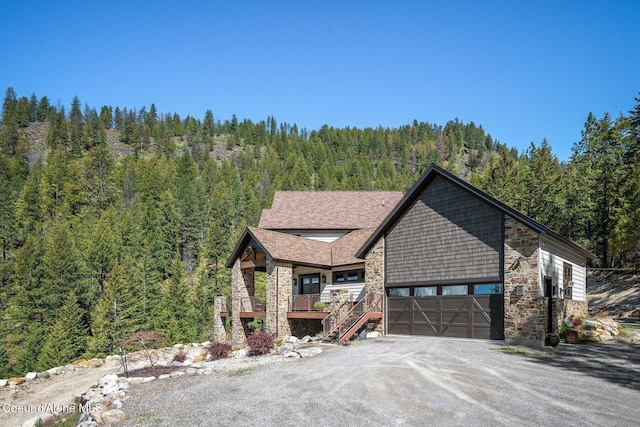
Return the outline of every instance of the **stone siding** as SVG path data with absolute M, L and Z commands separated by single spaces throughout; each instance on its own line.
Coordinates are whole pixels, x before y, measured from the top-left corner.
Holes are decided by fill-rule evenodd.
M 227 297 L 221 296 L 214 297 L 213 305 L 214 303 L 214 328 L 213 330 L 214 340 L 218 342 L 226 342 L 227 334 L 225 326 L 225 322 L 226 318 L 221 317 L 220 312 L 227 312 Z
M 381 295 L 380 302 L 380 310 L 384 312 L 384 280 L 385 266 L 384 262 L 385 250 L 385 243 L 384 238 L 380 238 L 371 250 L 366 254 L 365 261 L 365 292 L 370 293 L 377 293 Z M 369 328 L 378 332 L 384 335 L 384 319 L 380 320 L 381 321 L 370 322 Z
M 237 258 L 232 269 L 231 286 L 232 297 L 231 330 L 232 345 L 237 346 L 243 345 L 246 341 L 245 329 L 241 321 L 240 314 L 241 311 L 251 311 L 246 310 L 242 307 L 243 301 L 249 301 L 249 296 L 253 296 L 254 290 L 254 268 L 244 269 L 240 269 L 240 259 Z
M 554 300 L 553 311 L 554 324 L 556 328 L 556 332 L 560 331 L 560 326 L 563 322 L 565 318 L 569 316 L 574 317 L 588 317 L 588 305 L 586 301 L 579 301 L 562 299 Z
M 266 264 L 267 278 L 266 289 L 266 309 L 265 328 L 267 332 L 274 333 L 279 338 L 287 335 L 291 335 L 291 327 L 287 315 L 289 308 L 289 299 L 292 294 L 292 285 L 293 273 L 292 264 L 288 263 L 276 262 L 268 257 Z
M 504 325 L 505 341 L 510 342 L 543 342 L 546 332 L 547 318 L 546 314 L 547 300 L 540 297 L 539 278 L 539 234 L 510 217 L 505 216 L 504 259 L 504 299 L 505 311 Z M 516 295 L 516 288 L 519 284 L 523 286 L 523 295 Z

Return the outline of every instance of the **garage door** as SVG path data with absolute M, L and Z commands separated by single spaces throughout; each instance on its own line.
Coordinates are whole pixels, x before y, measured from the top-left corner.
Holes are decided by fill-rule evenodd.
M 475 285 L 449 285 L 419 286 L 387 289 L 387 332 L 392 334 L 490 339 L 504 339 L 504 300 L 502 284 L 477 284 Z

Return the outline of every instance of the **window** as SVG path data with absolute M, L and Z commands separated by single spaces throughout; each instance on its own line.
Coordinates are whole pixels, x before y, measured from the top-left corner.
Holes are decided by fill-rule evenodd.
M 417 287 L 413 288 L 414 290 L 414 296 L 436 296 L 437 294 L 437 287 L 435 286 L 431 286 L 429 287 Z
M 563 273 L 564 295 L 564 299 L 572 299 L 573 278 L 572 277 L 572 264 L 565 262 L 563 264 Z
M 301 275 L 300 278 L 301 289 L 300 292 L 302 294 L 320 294 L 320 274 L 311 274 L 309 275 Z
M 503 286 L 501 282 L 496 284 L 480 284 L 474 285 L 474 295 L 482 295 L 503 294 Z
M 356 283 L 364 281 L 364 269 L 359 269 L 357 270 L 352 270 L 346 271 L 334 272 L 334 278 L 333 283 Z
M 401 297 L 406 297 L 410 296 L 410 292 L 411 288 L 389 288 L 388 291 L 388 296 Z
M 452 295 L 467 295 L 468 293 L 468 285 L 450 285 L 446 286 L 442 286 L 442 294 L 443 296 Z

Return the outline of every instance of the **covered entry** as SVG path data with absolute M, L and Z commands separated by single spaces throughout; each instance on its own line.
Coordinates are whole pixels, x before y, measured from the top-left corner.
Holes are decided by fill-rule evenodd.
M 492 283 L 490 284 L 458 285 L 439 285 L 400 287 L 387 288 L 387 333 L 395 334 L 490 339 L 504 340 L 504 296 L 502 283 Z

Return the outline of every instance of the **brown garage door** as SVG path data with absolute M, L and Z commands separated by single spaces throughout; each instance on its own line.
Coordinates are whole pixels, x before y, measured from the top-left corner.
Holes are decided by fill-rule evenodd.
M 485 292 L 488 288 L 484 285 L 468 285 L 467 295 L 452 295 L 447 292 L 447 287 L 434 287 L 433 295 L 426 295 L 414 288 L 401 288 L 388 292 L 387 303 L 387 332 L 393 334 L 490 339 L 504 339 L 504 299 L 501 285 L 494 285 L 493 292 L 489 294 L 485 293 L 474 294 L 474 292 Z

